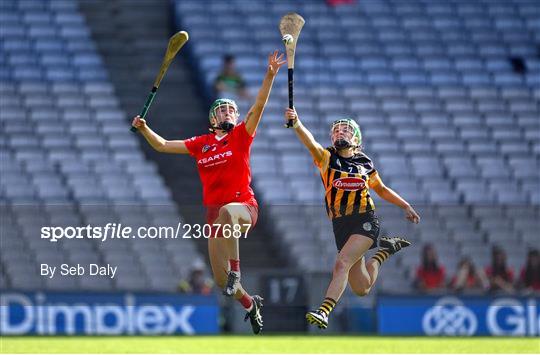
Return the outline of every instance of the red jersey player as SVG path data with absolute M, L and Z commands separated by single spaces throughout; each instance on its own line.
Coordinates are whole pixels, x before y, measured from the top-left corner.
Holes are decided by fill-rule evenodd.
M 244 121 L 237 125 L 239 114 L 237 104 L 231 99 L 218 99 L 211 105 L 209 116 L 211 133 L 184 140 L 166 140 L 151 130 L 143 119 L 136 115 L 131 124 L 140 131 L 151 146 L 159 152 L 183 154 L 189 154 L 195 158 L 203 188 L 203 203 L 207 209 L 207 223 L 211 225 L 221 225 L 220 229 L 214 228 L 208 244 L 211 266 L 216 284 L 223 289 L 223 295 L 235 297 L 247 311 L 245 320 L 249 319 L 254 333 L 259 334 L 263 326 L 261 314 L 262 299 L 259 295 L 251 297 L 240 284 L 240 273 L 238 239 L 230 232 L 244 233 L 257 222 L 258 206 L 250 186 L 251 178 L 249 158 L 251 144 L 272 88 L 274 78 L 280 68 L 286 61 L 276 51 L 268 57 L 268 69 L 255 102 Z

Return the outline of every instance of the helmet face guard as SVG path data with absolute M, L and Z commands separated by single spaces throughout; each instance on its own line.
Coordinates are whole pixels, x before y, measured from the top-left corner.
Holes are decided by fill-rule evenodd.
M 333 122 L 331 127 L 330 134 L 331 141 L 333 146 L 337 149 L 357 148 L 361 145 L 362 141 L 361 133 L 360 128 L 356 122 L 351 119 L 341 119 Z
M 219 129 L 228 132 L 234 128 L 239 117 L 239 113 L 237 104 L 233 100 L 227 99 L 216 99 L 210 108 L 209 114 L 210 126 L 212 130 Z M 216 120 L 216 126 L 212 121 L 213 119 Z

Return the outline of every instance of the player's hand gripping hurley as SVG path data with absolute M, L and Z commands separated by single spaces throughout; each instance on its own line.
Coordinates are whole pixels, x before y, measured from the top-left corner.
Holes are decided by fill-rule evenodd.
M 151 105 L 159 87 L 160 83 L 168 69 L 169 66 L 176 55 L 182 47 L 189 39 L 188 33 L 184 31 L 179 31 L 169 39 L 167 50 L 164 57 L 161 65 L 160 70 L 156 78 L 152 89 L 147 97 L 146 101 L 142 110 L 139 116 L 144 119 Z M 135 133 L 138 129 L 132 126 L 130 130 Z
M 281 18 L 279 27 L 286 50 L 288 69 L 288 88 L 289 108 L 293 109 L 294 105 L 293 83 L 294 63 L 296 44 L 301 30 L 305 23 L 305 21 L 298 13 L 289 13 Z M 289 128 L 293 126 L 292 120 L 289 120 L 285 126 L 285 127 Z

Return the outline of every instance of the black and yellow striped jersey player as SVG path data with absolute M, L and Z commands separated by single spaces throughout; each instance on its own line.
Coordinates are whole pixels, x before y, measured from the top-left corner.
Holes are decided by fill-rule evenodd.
M 325 148 L 318 143 L 308 129 L 303 125 L 294 109 L 286 109 L 285 120 L 293 120 L 293 127 L 299 139 L 309 150 L 320 172 L 325 191 L 325 202 L 328 215 L 332 222 L 335 239 L 338 252 L 333 271 L 333 276 L 323 301 L 319 308 L 306 314 L 306 320 L 324 330 L 328 325 L 328 317 L 338 302 L 348 283 L 355 294 L 361 296 L 367 295 L 375 283 L 381 266 L 385 260 L 403 248 L 409 246 L 410 242 L 400 237 L 379 237 L 379 222 L 375 212 L 375 206 L 370 194 L 370 189 L 375 191 L 381 198 L 403 209 L 408 220 L 418 224 L 421 218 L 408 202 L 383 183 L 370 158 L 362 152 L 362 137 L 359 125 L 352 119 L 348 118 L 336 120 L 331 124 L 330 135 L 332 146 Z M 368 250 L 377 247 L 379 248 L 370 260 L 366 262 L 364 255 Z

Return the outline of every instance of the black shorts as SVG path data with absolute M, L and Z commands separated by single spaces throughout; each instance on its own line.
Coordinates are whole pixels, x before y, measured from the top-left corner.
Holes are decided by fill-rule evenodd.
M 377 247 L 378 243 L 377 243 L 379 234 L 380 226 L 378 218 L 373 211 L 371 211 L 364 213 L 345 216 L 336 218 L 332 220 L 334 235 L 338 253 L 346 243 L 351 235 L 357 234 L 365 236 L 373 240 L 373 243 L 370 249 Z

